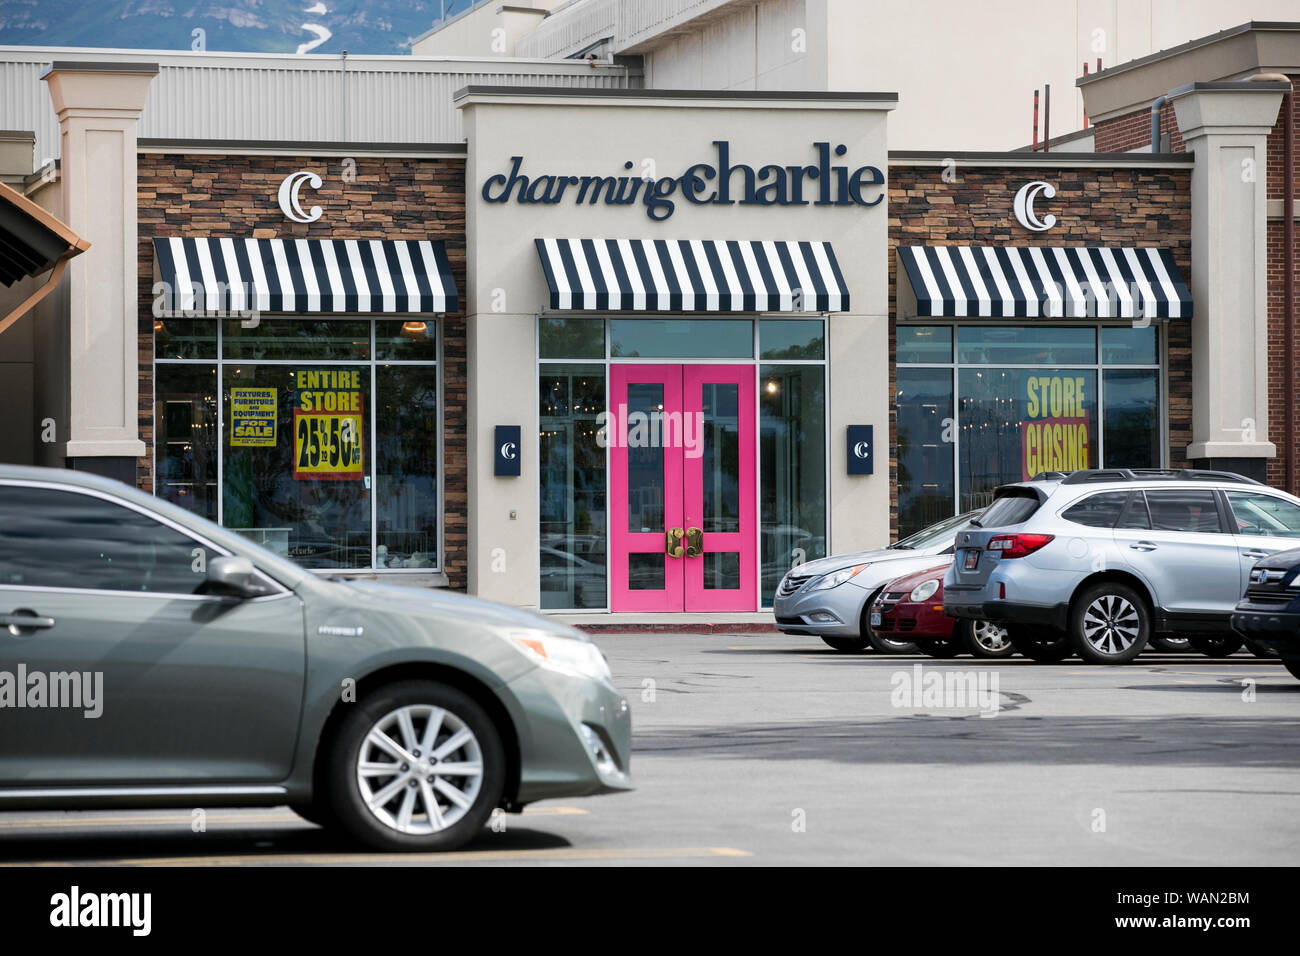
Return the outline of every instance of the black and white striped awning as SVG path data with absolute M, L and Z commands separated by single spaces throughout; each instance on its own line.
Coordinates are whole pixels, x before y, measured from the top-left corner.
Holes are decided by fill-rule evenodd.
M 742 312 L 832 312 L 849 310 L 849 295 L 832 248 L 828 242 L 790 241 L 575 239 L 538 238 L 536 244 L 549 287 L 551 309 Z
M 900 269 L 898 286 L 900 317 L 1185 318 L 1192 316 L 1191 294 L 1168 249 L 1119 247 L 910 246 L 897 248 Z M 914 310 L 907 294 L 914 294 Z
M 254 311 L 308 313 L 440 313 L 457 311 L 458 299 L 443 242 L 427 240 L 359 240 L 191 238 L 155 238 L 154 243 L 158 275 L 169 301 L 168 313 Z

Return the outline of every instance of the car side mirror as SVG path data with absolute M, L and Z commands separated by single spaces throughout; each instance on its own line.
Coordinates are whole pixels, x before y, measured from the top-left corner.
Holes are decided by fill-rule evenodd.
M 207 590 L 212 593 L 243 598 L 250 598 L 264 595 L 265 589 L 255 580 L 256 570 L 250 559 L 240 556 L 217 556 L 208 560 L 206 568 Z

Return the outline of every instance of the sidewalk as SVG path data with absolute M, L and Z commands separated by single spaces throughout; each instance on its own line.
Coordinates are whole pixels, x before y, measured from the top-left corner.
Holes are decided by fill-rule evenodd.
M 562 612 L 543 612 L 548 617 L 590 633 L 665 633 L 738 634 L 777 633 L 771 610 L 749 613 L 616 613 L 602 612 L 584 613 Z

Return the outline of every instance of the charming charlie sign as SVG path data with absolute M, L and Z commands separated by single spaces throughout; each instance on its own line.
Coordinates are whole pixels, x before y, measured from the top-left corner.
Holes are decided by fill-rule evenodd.
M 556 204 L 566 202 L 628 206 L 641 203 L 650 219 L 663 222 L 673 214 L 678 200 L 695 205 L 820 206 L 876 206 L 883 198 L 884 176 L 878 167 L 866 165 L 855 168 L 833 164 L 832 156 L 843 157 L 848 149 L 842 144 L 832 147 L 828 141 L 811 143 L 816 161 L 808 164 L 751 166 L 731 163 L 729 141 L 714 141 L 715 154 L 712 160 L 693 163 L 678 175 L 657 177 L 647 170 L 643 175 L 574 175 L 543 172 L 529 175 L 524 172 L 524 157 L 513 155 L 509 171 L 488 177 L 481 187 L 481 197 L 487 203 Z M 626 161 L 622 169 L 631 171 L 635 163 Z

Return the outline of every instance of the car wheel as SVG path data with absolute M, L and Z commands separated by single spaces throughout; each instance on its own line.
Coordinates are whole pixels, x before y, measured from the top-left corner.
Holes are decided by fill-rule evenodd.
M 1073 653 L 1066 635 L 1045 629 L 1033 629 L 1019 625 L 1008 625 L 1006 628 L 1009 641 L 1016 651 L 1028 658 L 1037 662 L 1050 663 L 1061 662 Z
M 1224 657 L 1232 655 L 1244 645 L 1242 639 L 1234 634 L 1208 634 L 1190 637 L 1189 641 L 1192 648 L 1209 657 Z
M 960 655 L 965 649 L 959 639 L 934 640 L 916 640 L 915 645 L 922 654 L 935 658 L 954 658 Z
M 880 592 L 876 591 L 869 596 L 863 609 L 860 621 L 860 633 L 877 653 L 888 654 L 914 654 L 918 652 L 917 645 L 911 642 L 892 640 L 881 636 L 870 627 L 870 608 Z
M 1005 628 L 990 621 L 966 619 L 958 623 L 960 639 L 966 650 L 977 658 L 1001 658 L 1010 656 L 1015 653 L 1015 648 L 1011 643 Z
M 1133 588 L 1119 583 L 1103 582 L 1085 591 L 1076 598 L 1071 609 L 1068 632 L 1071 648 L 1086 662 L 1104 664 L 1128 663 L 1139 655 L 1150 639 L 1151 615 L 1144 600 Z
M 1187 638 L 1158 635 L 1151 637 L 1149 642 L 1150 646 L 1156 649 L 1167 652 L 1180 652 L 1189 651 L 1191 647 Z
M 822 640 L 829 646 L 837 651 L 846 652 L 859 652 L 865 650 L 870 644 L 866 638 L 858 637 L 835 637 L 822 635 Z
M 1292 676 L 1300 680 L 1300 658 L 1284 658 L 1283 663 L 1285 667 Z
M 381 688 L 355 705 L 340 727 L 328 768 L 331 805 L 343 829 L 372 848 L 397 851 L 438 851 L 458 848 L 478 833 L 499 801 L 504 787 L 505 763 L 499 732 L 485 712 L 471 697 L 453 687 L 429 681 L 404 681 Z

